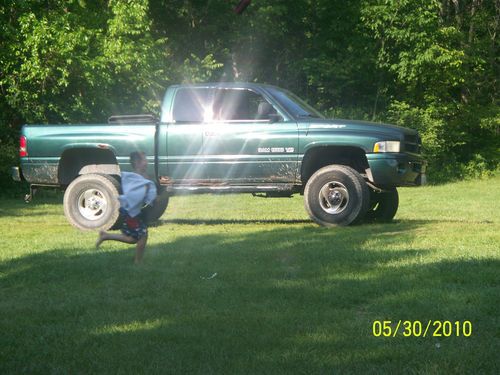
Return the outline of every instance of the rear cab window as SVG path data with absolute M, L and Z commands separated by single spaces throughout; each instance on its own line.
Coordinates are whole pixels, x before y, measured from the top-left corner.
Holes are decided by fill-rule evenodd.
M 174 122 L 190 122 L 197 123 L 202 122 L 205 120 L 207 104 L 210 95 L 211 89 L 205 88 L 180 88 L 176 93 L 173 104 L 172 118 Z

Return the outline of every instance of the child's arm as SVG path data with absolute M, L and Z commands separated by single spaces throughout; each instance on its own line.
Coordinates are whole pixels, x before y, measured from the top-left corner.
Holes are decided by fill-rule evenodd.
M 154 203 L 153 202 L 157 197 L 157 191 L 156 186 L 154 183 L 150 183 L 151 187 L 148 191 L 148 195 L 147 198 L 150 203 Z
M 154 183 L 151 182 L 146 185 L 145 204 L 151 206 L 153 205 L 155 200 L 157 196 L 157 191 L 156 187 Z

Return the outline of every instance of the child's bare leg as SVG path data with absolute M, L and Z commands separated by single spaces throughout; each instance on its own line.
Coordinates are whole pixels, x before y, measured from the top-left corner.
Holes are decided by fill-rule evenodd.
M 138 264 L 142 262 L 143 257 L 147 241 L 148 235 L 146 234 L 137 241 L 136 250 L 135 263 Z
M 132 237 L 124 235 L 125 234 L 116 234 L 108 233 L 104 231 L 100 231 L 99 234 L 98 238 L 96 242 L 96 248 L 98 248 L 102 242 L 106 241 L 111 240 L 117 241 L 130 244 L 134 244 L 138 241 Z

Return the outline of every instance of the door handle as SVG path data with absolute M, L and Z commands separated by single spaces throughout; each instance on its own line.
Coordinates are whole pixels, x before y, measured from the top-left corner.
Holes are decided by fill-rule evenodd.
M 204 134 L 204 136 L 209 137 L 217 136 L 220 134 L 214 131 L 205 131 Z

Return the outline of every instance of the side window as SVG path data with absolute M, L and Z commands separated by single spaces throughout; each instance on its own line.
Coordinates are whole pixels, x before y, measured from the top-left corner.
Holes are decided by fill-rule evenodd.
M 206 105 L 209 94 L 209 89 L 205 88 L 182 88 L 177 91 L 173 105 L 173 120 L 177 122 L 203 122 L 206 115 Z
M 273 106 L 269 103 L 260 95 L 250 90 L 234 89 L 216 89 L 214 95 L 212 108 L 214 121 L 243 121 L 268 120 L 270 114 L 275 114 L 277 113 Z

